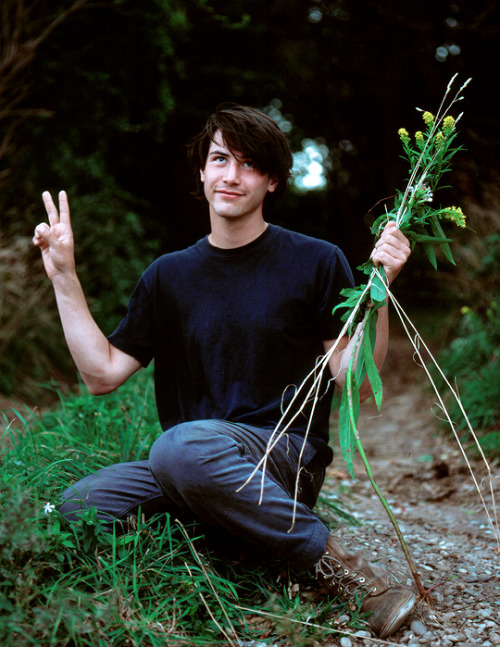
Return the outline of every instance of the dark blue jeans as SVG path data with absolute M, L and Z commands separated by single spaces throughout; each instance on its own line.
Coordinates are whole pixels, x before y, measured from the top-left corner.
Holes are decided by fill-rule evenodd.
M 297 568 L 310 568 L 324 553 L 330 531 L 311 510 L 315 503 L 324 478 L 324 468 L 316 458 L 314 448 L 307 442 L 302 458 L 302 466 L 294 526 L 291 530 L 297 469 L 303 438 L 290 434 L 282 438 L 269 455 L 264 477 L 261 468 L 246 486 L 240 490 L 265 452 L 272 430 L 231 423 L 221 420 L 201 420 L 177 425 L 164 432 L 153 444 L 148 461 L 122 463 L 102 469 L 78 482 L 64 492 L 60 512 L 71 521 L 83 509 L 96 506 L 101 520 L 109 522 L 136 514 L 139 509 L 148 517 L 157 512 L 167 512 L 181 518 L 197 519 L 242 538 L 293 562 Z M 263 478 L 263 498 L 259 505 Z

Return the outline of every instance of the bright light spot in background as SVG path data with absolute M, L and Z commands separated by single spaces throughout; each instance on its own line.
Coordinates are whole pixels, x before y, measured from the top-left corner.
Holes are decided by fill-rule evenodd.
M 310 191 L 326 189 L 327 183 L 327 172 L 332 166 L 329 149 L 321 138 L 315 139 L 305 139 L 301 142 L 303 150 L 293 153 L 293 187 L 298 191 L 304 193 Z M 282 114 L 281 110 L 282 106 L 282 102 L 278 99 L 274 99 L 262 111 L 272 118 L 278 125 L 282 132 L 289 133 L 293 128 L 293 124 L 291 120 Z
M 446 61 L 448 55 L 455 56 L 459 55 L 461 52 L 460 46 L 454 43 L 450 43 L 452 44 L 448 44 L 440 46 L 436 49 L 435 57 L 437 61 L 442 62 Z
M 316 8 L 313 8 L 309 10 L 308 20 L 313 23 L 318 23 L 322 20 L 323 16 L 323 15 L 320 9 Z
M 294 187 L 300 192 L 304 192 L 324 189 L 327 185 L 326 171 L 331 167 L 331 163 L 328 148 L 321 139 L 304 139 L 302 142 L 302 150 L 293 154 L 294 161 L 292 173 Z

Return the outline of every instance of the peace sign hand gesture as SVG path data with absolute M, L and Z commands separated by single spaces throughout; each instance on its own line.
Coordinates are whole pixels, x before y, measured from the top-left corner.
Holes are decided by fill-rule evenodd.
M 45 269 L 50 280 L 53 281 L 57 276 L 70 274 L 75 272 L 74 248 L 73 234 L 70 221 L 70 213 L 67 195 L 65 191 L 59 192 L 59 213 L 49 192 L 45 191 L 42 195 L 43 201 L 48 215 L 49 223 L 41 223 L 35 229 L 33 244 L 40 248 Z

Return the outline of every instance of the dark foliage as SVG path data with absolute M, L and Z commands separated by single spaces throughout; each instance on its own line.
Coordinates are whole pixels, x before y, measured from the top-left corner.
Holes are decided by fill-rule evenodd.
M 328 190 L 301 195 L 289 192 L 269 218 L 279 224 L 339 243 L 355 267 L 366 259 L 373 241 L 367 224 L 384 209 L 373 205 L 400 187 L 407 169 L 399 156 L 398 127 L 420 127 L 415 105 L 434 110 L 452 74 L 474 77 L 463 106 L 466 113 L 461 128 L 464 155 L 460 173 L 449 176 L 454 189 L 453 203 L 460 205 L 468 193 L 480 187 L 484 170 L 489 168 L 500 139 L 496 113 L 498 85 L 494 84 L 500 13 L 494 2 L 412 3 L 347 0 L 229 0 L 108 0 L 82 3 L 78 11 L 63 14 L 75 4 L 69 0 L 4 2 L 0 65 L 4 65 L 14 50 L 23 64 L 17 74 L 11 64 L 0 86 L 0 141 L 10 136 L 10 146 L 0 148 L 1 232 L 29 236 L 43 214 L 39 193 L 44 189 L 68 191 L 73 213 L 80 276 L 99 322 L 107 332 L 113 328 L 142 269 L 156 254 L 188 245 L 206 233 L 208 225 L 204 204 L 193 201 L 184 145 L 218 104 L 231 100 L 261 108 L 278 98 L 292 127 L 289 136 L 295 151 L 304 137 L 324 139 L 332 159 Z M 399 290 L 425 299 L 430 292 L 414 281 L 420 270 L 418 265 L 399 280 Z M 33 273 L 42 272 L 36 255 L 32 256 Z M 5 101 L 16 95 L 15 115 Z M 39 43 L 35 38 L 57 24 Z

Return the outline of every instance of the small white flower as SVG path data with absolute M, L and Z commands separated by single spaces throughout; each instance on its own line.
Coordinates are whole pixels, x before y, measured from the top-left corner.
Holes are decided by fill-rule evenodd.
M 47 502 L 44 507 L 43 510 L 45 514 L 49 514 L 53 512 L 55 509 L 55 505 L 54 505 L 49 502 Z
M 408 189 L 410 197 L 416 196 L 414 197 L 419 202 L 432 202 L 433 198 L 433 194 L 432 190 L 425 185 L 418 185 L 415 187 L 409 185 Z

